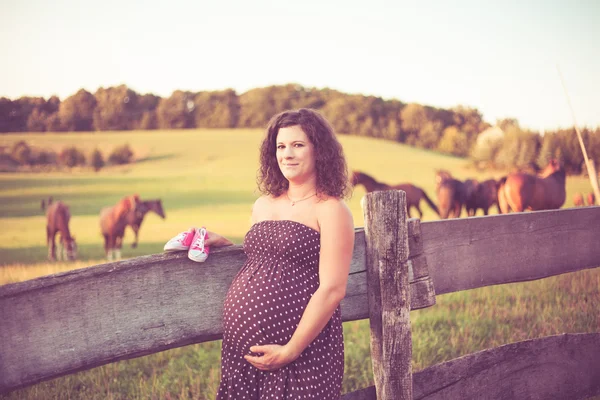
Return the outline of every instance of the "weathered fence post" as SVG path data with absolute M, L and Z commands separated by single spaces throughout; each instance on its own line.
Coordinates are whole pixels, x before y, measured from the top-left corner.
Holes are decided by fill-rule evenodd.
M 404 191 L 380 191 L 367 194 L 364 208 L 367 276 L 371 338 L 371 351 L 375 384 L 378 400 L 406 399 L 412 400 L 412 348 L 410 318 L 410 298 L 408 272 L 408 227 L 406 217 L 406 196 Z

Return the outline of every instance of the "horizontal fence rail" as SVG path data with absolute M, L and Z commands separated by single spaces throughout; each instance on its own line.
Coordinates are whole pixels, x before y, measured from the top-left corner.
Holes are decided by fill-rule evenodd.
M 413 398 L 421 400 L 466 399 L 484 398 L 489 399 L 585 399 L 600 394 L 600 332 L 587 334 L 564 334 L 519 342 L 488 349 L 435 365 L 413 373 Z M 375 386 L 343 395 L 341 400 L 376 400 Z
M 190 344 L 219 339 L 221 335 L 221 318 L 223 301 L 229 284 L 245 260 L 241 245 L 223 249 L 216 249 L 203 265 L 189 261 L 185 252 L 146 256 L 53 275 L 24 282 L 0 286 L 0 392 L 5 392 L 45 380 L 116 361 L 140 356 Z M 600 246 L 595 245 L 600 233 L 600 207 L 584 208 L 420 223 L 416 220 L 408 220 L 410 306 L 412 310 L 435 305 L 435 295 L 490 285 L 530 280 L 600 266 Z M 354 252 L 346 297 L 342 303 L 343 321 L 369 318 L 366 275 L 364 230 L 357 228 Z

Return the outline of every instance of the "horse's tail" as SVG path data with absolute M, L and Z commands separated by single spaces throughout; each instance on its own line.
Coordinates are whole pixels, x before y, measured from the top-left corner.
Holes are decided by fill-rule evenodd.
M 440 216 L 440 213 L 438 208 L 433 202 L 427 195 L 423 189 L 420 189 L 421 191 L 422 196 L 431 208 L 435 211 L 438 216 Z

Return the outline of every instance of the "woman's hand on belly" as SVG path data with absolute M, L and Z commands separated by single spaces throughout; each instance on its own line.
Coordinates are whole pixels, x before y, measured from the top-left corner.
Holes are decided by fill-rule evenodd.
M 250 347 L 250 352 L 262 354 L 261 356 L 257 356 L 245 355 L 244 358 L 251 364 L 259 370 L 268 371 L 276 370 L 283 367 L 292 362 L 299 356 L 294 354 L 287 348 L 289 347 L 273 344 L 268 345 L 254 346 Z

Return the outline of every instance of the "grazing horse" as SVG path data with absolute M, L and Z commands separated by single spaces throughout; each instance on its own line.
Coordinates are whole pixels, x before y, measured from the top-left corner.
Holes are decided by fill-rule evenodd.
M 588 205 L 591 206 L 595 205 L 595 196 L 593 192 L 589 192 L 591 193 L 588 193 L 587 198 Z
M 488 215 L 490 209 L 495 203 L 500 213 L 500 208 L 497 201 L 497 182 L 493 179 L 489 179 L 485 181 L 480 183 L 478 187 L 476 196 L 477 200 L 476 204 L 475 213 L 480 207 L 483 211 L 484 215 Z
M 102 234 L 104 238 L 104 247 L 107 258 L 109 261 L 121 259 L 121 254 L 122 240 L 118 239 L 123 237 L 125 229 L 127 225 L 127 217 L 130 212 L 138 213 L 138 207 L 141 202 L 140 197 L 136 194 L 121 199 L 115 206 L 103 208 L 100 213 L 100 225 Z
M 135 237 L 134 241 L 131 245 L 132 248 L 136 248 L 138 243 L 138 234 L 144 218 L 147 212 L 152 211 L 163 219 L 166 218 L 162 205 L 162 203 L 160 199 L 153 200 L 141 201 L 135 210 L 131 210 L 127 215 L 126 221 L 127 225 L 131 227 L 134 233 Z M 117 238 L 119 242 L 119 249 L 122 245 L 123 235 Z
M 69 229 L 70 211 L 67 205 L 60 201 L 53 202 L 52 196 L 47 200 L 42 200 L 41 205 L 42 210 L 46 210 L 47 224 L 46 231 L 47 235 L 48 257 L 49 261 L 56 261 L 57 257 L 55 239 L 56 234 L 60 233 L 59 247 L 58 252 L 58 259 L 74 261 L 77 257 L 77 247 L 75 239 L 71 234 Z
M 563 205 L 566 199 L 566 174 L 564 169 L 557 160 L 552 160 L 540 175 L 545 177 L 536 176 L 524 173 L 520 173 L 508 174 L 502 190 L 510 209 L 516 212 L 521 212 L 525 210 L 535 211 L 540 210 L 558 209 Z
M 463 182 L 465 190 L 465 201 L 464 206 L 468 216 L 475 216 L 477 209 L 477 197 L 479 186 L 479 182 L 474 179 L 468 179 Z
M 583 195 L 580 193 L 578 192 L 574 194 L 573 200 L 574 206 L 578 207 L 582 207 L 585 206 L 584 199 Z
M 409 219 L 411 216 L 410 211 L 411 207 L 416 208 L 419 214 L 419 218 L 422 218 L 423 213 L 420 207 L 420 202 L 423 198 L 431 208 L 439 215 L 438 207 L 435 205 L 427 195 L 424 190 L 417 186 L 408 183 L 391 186 L 377 181 L 369 175 L 359 171 L 353 171 L 351 178 L 351 182 L 353 186 L 359 185 L 363 185 L 367 193 L 375 191 L 390 190 L 403 190 L 406 194 L 407 212 Z
M 466 200 L 467 194 L 466 188 L 464 183 L 458 180 L 454 179 L 448 171 L 438 170 L 436 173 L 437 192 L 440 215 L 441 219 L 456 218 L 460 217 L 461 212 Z

